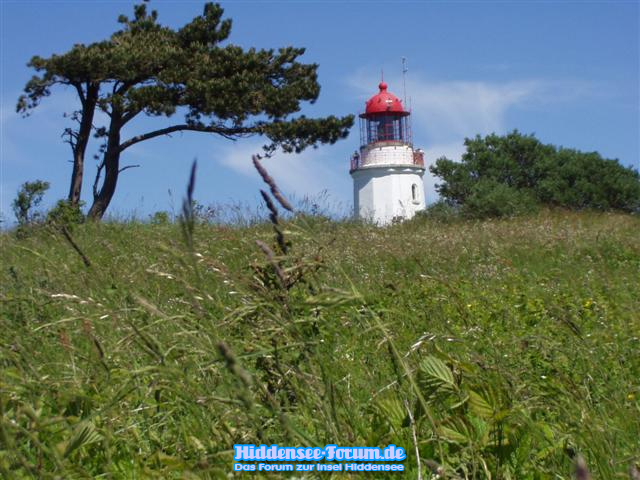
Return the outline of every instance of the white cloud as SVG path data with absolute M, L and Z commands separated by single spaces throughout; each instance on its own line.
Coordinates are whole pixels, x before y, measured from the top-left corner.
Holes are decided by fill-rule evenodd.
M 349 184 L 345 169 L 346 161 L 340 163 L 341 168 L 336 168 L 336 162 L 331 162 L 332 146 L 325 146 L 321 149 L 308 149 L 300 154 L 287 154 L 279 152 L 272 157 L 263 159 L 264 166 L 285 194 L 302 198 L 306 196 L 315 197 L 326 191 L 333 200 L 343 201 Z M 215 158 L 221 164 L 242 175 L 260 180 L 251 160 L 252 155 L 261 153 L 261 147 L 264 143 L 264 138 L 239 142 L 221 147 Z
M 417 125 L 425 130 L 432 141 L 448 141 L 478 134 L 484 135 L 489 133 L 502 131 L 506 128 L 505 119 L 507 111 L 532 97 L 540 87 L 535 81 L 494 84 L 483 82 L 448 82 L 430 83 L 415 81 L 410 83 L 411 106 L 414 111 L 420 112 L 420 116 L 414 119 Z

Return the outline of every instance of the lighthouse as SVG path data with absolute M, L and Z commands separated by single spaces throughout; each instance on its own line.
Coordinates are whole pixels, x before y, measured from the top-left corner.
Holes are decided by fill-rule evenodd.
M 425 208 L 423 175 L 425 170 L 424 163 L 424 151 L 413 148 L 410 115 L 396 96 L 389 92 L 387 84 L 383 81 L 379 85 L 379 92 L 366 102 L 365 112 L 360 115 L 360 148 L 351 157 L 350 174 L 353 178 L 354 192 L 354 212 L 357 217 L 381 225 L 412 218 L 416 212 Z

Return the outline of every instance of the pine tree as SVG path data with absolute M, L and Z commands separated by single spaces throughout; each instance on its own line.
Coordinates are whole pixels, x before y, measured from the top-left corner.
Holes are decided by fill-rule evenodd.
M 74 87 L 79 100 L 79 108 L 70 116 L 78 125 L 65 130 L 65 137 L 73 152 L 73 166 L 68 201 L 76 207 L 80 201 L 86 150 L 92 136 L 101 141 L 98 170 L 93 187 L 93 202 L 88 214 L 93 220 L 102 218 L 115 192 L 121 168 L 120 157 L 130 147 L 141 142 L 180 131 L 205 132 L 232 139 L 261 134 L 269 139 L 264 149 L 267 156 L 279 148 L 287 152 L 297 152 L 320 143 L 333 143 L 346 136 L 353 123 L 353 116 L 316 118 L 293 115 L 301 109 L 301 102 L 315 102 L 321 90 L 316 76 L 318 65 L 298 62 L 305 48 L 284 47 L 277 50 L 245 49 L 225 42 L 231 32 L 231 19 L 222 19 L 223 10 L 218 4 L 206 3 L 203 13 L 181 28 L 175 29 L 160 25 L 156 11 L 148 13 L 145 3 L 134 6 L 134 17 L 120 16 L 118 20 L 122 27 L 107 40 L 86 45 L 78 43 L 66 53 L 45 58 L 34 56 L 28 65 L 39 73 L 28 82 L 17 106 L 18 111 L 27 114 L 59 85 Z M 184 111 L 184 120 L 170 123 L 165 127 L 126 138 L 121 137 L 122 128 L 141 115 L 173 118 Z M 108 125 L 93 126 L 96 110 L 108 114 Z

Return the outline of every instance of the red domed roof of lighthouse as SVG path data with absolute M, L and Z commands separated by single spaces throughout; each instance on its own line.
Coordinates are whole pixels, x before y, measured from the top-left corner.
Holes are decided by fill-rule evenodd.
M 365 113 L 361 116 L 366 116 L 380 114 L 386 114 L 391 113 L 403 116 L 409 115 L 409 112 L 405 111 L 401 102 L 395 95 L 387 91 L 388 86 L 383 80 L 379 85 L 379 93 L 370 98 L 366 103 L 366 108 Z

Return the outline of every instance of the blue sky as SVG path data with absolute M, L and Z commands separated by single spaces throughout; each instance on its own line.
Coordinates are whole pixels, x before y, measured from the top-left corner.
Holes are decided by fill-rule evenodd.
M 459 160 L 464 137 L 516 129 L 534 134 L 544 142 L 600 153 L 638 169 L 640 160 L 639 2 L 485 1 L 340 2 L 324 1 L 222 1 L 226 16 L 234 20 L 229 42 L 246 47 L 273 48 L 290 45 L 307 47 L 303 61 L 319 63 L 320 99 L 313 105 L 305 105 L 302 112 L 308 116 L 339 115 L 362 112 L 365 100 L 376 92 L 382 68 L 390 90 L 402 98 L 401 58 L 406 56 L 409 69 L 406 79 L 413 115 L 414 144 L 425 149 L 429 164 L 442 155 Z M 1 0 L 1 63 L 0 109 L 1 131 L 0 210 L 6 222 L 13 219 L 10 204 L 22 182 L 42 178 L 52 185 L 44 201 L 48 205 L 67 195 L 72 153 L 59 137 L 69 122 L 62 115 L 75 109 L 78 102 L 71 90 L 58 89 L 26 120 L 15 113 L 15 102 L 32 73 L 25 65 L 32 56 L 63 53 L 75 43 L 88 43 L 106 38 L 117 28 L 118 13 L 131 14 L 134 1 L 19 1 Z M 142 218 L 157 210 L 178 211 L 192 160 L 198 158 L 197 200 L 204 204 L 242 204 L 254 209 L 259 203 L 260 182 L 249 159 L 264 143 L 258 138 L 232 142 L 201 133 L 185 133 L 141 143 L 126 151 L 121 164 L 141 166 L 123 172 L 110 212 L 122 216 L 135 215 Z M 359 143 L 357 124 L 348 139 L 297 155 L 277 155 L 265 164 L 286 193 L 299 199 L 325 192 L 323 201 L 344 212 L 352 207 L 352 184 L 348 172 L 348 159 Z M 162 23 L 178 28 L 203 10 L 203 1 L 151 1 Z M 179 115 L 170 119 L 140 119 L 127 126 L 128 135 L 181 121 Z M 89 204 L 95 166 L 89 151 L 82 198 Z M 435 200 L 434 178 L 425 178 L 427 199 Z

